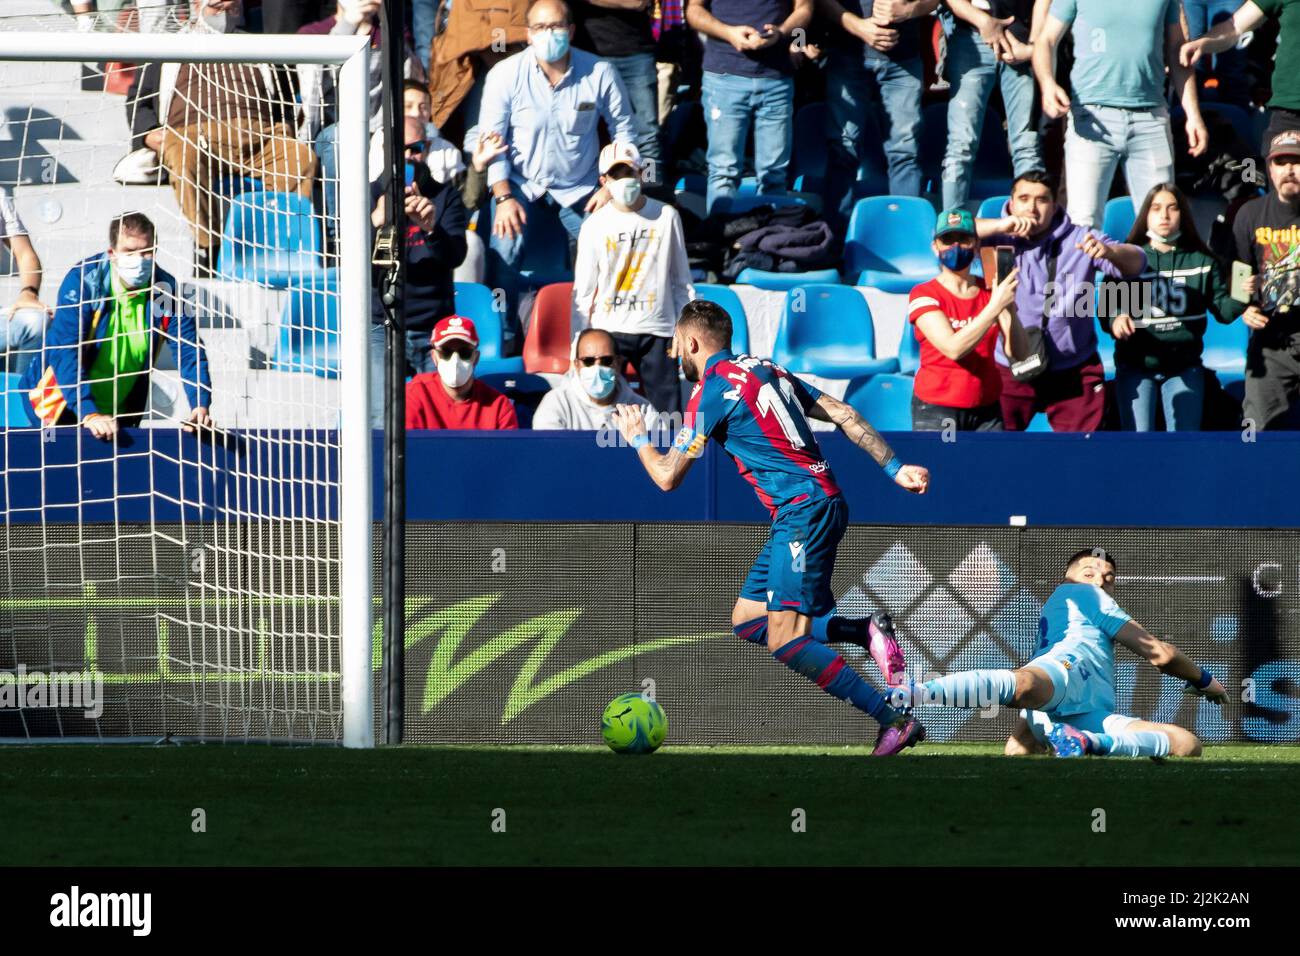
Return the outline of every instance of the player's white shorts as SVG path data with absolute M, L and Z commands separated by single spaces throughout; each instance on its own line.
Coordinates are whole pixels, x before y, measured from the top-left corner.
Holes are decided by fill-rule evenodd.
M 1080 730 L 1093 733 L 1113 735 L 1119 734 L 1139 719 L 1133 717 L 1101 711 L 1094 711 L 1078 714 L 1065 715 L 1055 712 L 1033 711 L 1021 709 L 1020 714 L 1027 722 L 1033 736 L 1041 743 L 1047 744 L 1047 735 L 1054 722 L 1066 723 Z

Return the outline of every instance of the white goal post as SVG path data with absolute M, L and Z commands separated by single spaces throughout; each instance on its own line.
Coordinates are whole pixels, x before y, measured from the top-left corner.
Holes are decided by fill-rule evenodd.
M 337 567 L 331 554 L 329 574 L 337 579 L 337 612 L 330 611 L 330 655 L 337 654 L 342 730 L 309 734 L 310 739 L 328 739 L 333 732 L 345 747 L 373 747 L 375 737 L 372 569 L 372 437 L 369 408 L 371 301 L 370 185 L 367 167 L 370 132 L 370 52 L 366 38 L 173 33 L 169 34 L 14 32 L 0 31 L 0 69 L 19 70 L 18 63 L 30 64 L 33 87 L 38 84 L 42 63 L 119 63 L 264 64 L 293 68 L 303 64 L 337 68 L 337 221 L 338 405 L 337 446 L 331 444 L 326 454 L 337 458 L 326 478 L 337 498 L 336 545 Z M 61 275 L 45 275 L 45 300 L 52 303 Z M 219 640 L 257 642 L 253 635 L 221 633 Z M 274 694 L 296 693 L 296 672 Z M 86 237 L 87 252 L 102 248 L 104 236 Z M 39 246 L 39 231 L 32 228 L 33 241 Z M 19 463 L 6 459 L 6 468 L 17 468 Z M 210 598 L 213 606 L 231 598 Z M 220 624 L 229 631 L 241 625 Z M 77 432 L 72 440 L 88 440 Z M 338 718 L 335 702 L 330 711 Z

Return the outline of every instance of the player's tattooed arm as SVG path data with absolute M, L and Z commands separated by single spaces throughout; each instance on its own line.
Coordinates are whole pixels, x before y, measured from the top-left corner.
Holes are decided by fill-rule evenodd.
M 1183 680 L 1196 687 L 1206 673 L 1173 644 L 1155 637 L 1135 621 L 1130 620 L 1124 624 L 1114 637 L 1116 641 L 1146 660 L 1163 673 Z M 1226 701 L 1226 691 L 1217 679 L 1211 679 L 1207 686 L 1197 688 L 1197 692 L 1218 704 Z
M 637 405 L 618 405 L 614 415 L 614 420 L 625 441 L 637 450 L 639 459 L 653 481 L 661 490 L 672 491 L 678 487 L 698 454 L 684 453 L 676 447 L 671 448 L 664 454 L 659 453 L 649 441 L 641 410 Z
M 886 440 L 851 406 L 823 392 L 807 411 L 811 417 L 834 424 L 852 442 L 871 456 L 899 486 L 912 493 L 923 494 L 928 491 L 929 473 L 923 466 L 901 464 Z

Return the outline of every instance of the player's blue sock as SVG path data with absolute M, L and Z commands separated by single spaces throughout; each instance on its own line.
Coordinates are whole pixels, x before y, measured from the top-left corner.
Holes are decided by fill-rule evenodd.
M 946 706 L 968 708 L 985 708 L 993 703 L 1008 704 L 1013 702 L 1016 690 L 1016 681 L 1014 672 L 1010 670 L 972 670 L 947 675 L 918 685 L 914 703 L 919 705 L 931 703 Z
M 790 642 L 772 653 L 775 658 L 790 668 L 814 681 L 825 691 L 871 716 L 883 725 L 891 724 L 898 718 L 898 712 L 888 705 L 880 694 L 843 660 L 843 656 L 807 635 Z
M 1170 744 L 1166 734 L 1156 731 L 1127 731 L 1111 735 L 1111 745 L 1106 749 L 1106 754 L 1113 756 L 1142 757 L 1163 757 L 1168 755 Z
M 1101 734 L 1084 731 L 1079 731 L 1089 740 L 1090 746 L 1090 753 L 1094 755 L 1103 756 L 1109 754 L 1114 744 L 1113 736 L 1106 734 Z
M 749 642 L 763 646 L 767 645 L 768 624 L 767 617 L 755 618 L 733 627 L 733 631 L 739 637 Z

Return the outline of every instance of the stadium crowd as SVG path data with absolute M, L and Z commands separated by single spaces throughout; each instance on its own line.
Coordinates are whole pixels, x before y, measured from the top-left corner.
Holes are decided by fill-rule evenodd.
M 452 0 L 411 0 L 403 96 L 409 230 L 407 288 L 408 428 L 518 428 L 524 403 L 534 428 L 601 429 L 614 404 L 635 400 L 654 415 L 681 415 L 684 402 L 671 337 L 680 308 L 708 288 L 735 282 L 784 291 L 828 279 L 908 295 L 902 355 L 916 354 L 910 412 L 914 429 L 1025 430 L 1041 412 L 1056 431 L 1295 427 L 1300 414 L 1300 310 L 1294 311 L 1300 232 L 1300 0 L 682 0 L 501 0 L 488 6 Z M 333 221 L 338 171 L 330 71 L 159 64 L 138 71 L 126 103 L 134 139 L 114 174 L 124 184 L 169 181 L 194 234 L 196 275 L 212 276 L 222 237 L 211 178 L 229 168 L 315 202 Z M 380 0 L 192 0 L 185 30 L 367 35 L 378 49 Z M 543 396 L 505 384 L 526 376 L 479 375 L 481 335 L 472 317 L 456 314 L 456 282 L 480 282 L 501 293 L 501 357 L 518 356 L 556 312 L 550 287 L 564 282 L 562 378 Z M 63 283 L 117 297 L 106 335 L 128 335 L 148 320 L 127 296 L 140 249 L 118 250 L 119 239 L 148 234 L 147 222 L 122 220 L 106 252 L 92 254 Z M 24 292 L 0 323 L 9 347 L 38 335 L 40 263 L 10 202 L 2 207 L 5 242 L 23 244 Z M 924 220 L 920 266 L 890 263 L 890 225 L 863 210 L 878 195 Z M 1201 361 L 1208 333 L 1240 321 L 1250 330 L 1239 393 Z M 382 77 L 373 57 L 370 135 L 376 224 L 382 222 Z M 45 336 L 73 346 L 86 334 L 84 318 L 60 302 Z M 371 378 L 382 383 L 383 314 L 375 305 Z M 1108 235 L 1109 199 L 1128 196 L 1134 215 Z M 123 375 L 147 368 L 146 347 L 106 349 L 135 363 Z M 138 390 L 118 388 L 113 403 L 120 414 L 137 413 Z M 1191 198 L 1221 214 L 1203 239 Z M 195 336 L 193 363 L 207 402 L 206 360 Z M 34 388 L 54 366 L 34 362 L 24 384 Z M 85 387 L 80 405 L 96 414 L 95 396 Z M 1100 353 L 1114 349 L 1111 380 Z

